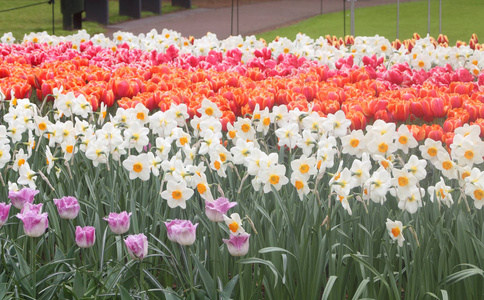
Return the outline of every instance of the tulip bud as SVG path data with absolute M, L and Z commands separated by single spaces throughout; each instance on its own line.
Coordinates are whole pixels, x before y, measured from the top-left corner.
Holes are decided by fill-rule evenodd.
M 249 240 L 250 234 L 245 233 L 241 233 L 243 234 L 235 235 L 231 234 L 229 239 L 223 239 L 223 241 L 227 246 L 229 253 L 233 256 L 238 257 L 243 256 L 247 254 L 249 249 Z
M 34 237 L 38 237 L 42 235 L 48 227 L 48 213 L 42 213 L 33 208 L 31 210 L 30 207 L 33 204 L 28 203 L 26 208 L 23 213 L 20 213 L 16 215 L 22 221 L 24 225 L 24 231 L 27 236 Z
M 88 248 L 94 245 L 96 237 L 95 234 L 95 228 L 91 226 L 79 227 L 81 226 L 76 226 L 76 230 L 75 235 L 76 244 L 81 248 Z
M 128 213 L 124 211 L 118 214 L 113 212 L 111 212 L 107 218 L 102 218 L 107 221 L 108 221 L 111 231 L 116 234 L 122 234 L 126 233 L 129 229 L 130 225 L 130 217 L 132 213 Z
M 65 219 L 72 219 L 76 218 L 79 212 L 80 208 L 78 201 L 75 197 L 69 196 L 65 197 L 60 198 L 62 199 L 54 199 L 54 202 L 57 208 L 60 218 Z
M 41 213 L 43 204 L 42 203 L 36 204 L 32 204 L 28 203 L 21 209 L 20 213 L 23 214 L 29 211 L 33 212 L 37 214 L 39 214 Z
M 198 223 L 194 225 L 188 220 L 180 220 L 176 219 L 169 222 L 165 222 L 166 227 L 168 232 L 167 235 L 169 240 L 178 244 L 187 246 L 191 245 L 195 242 L 196 236 L 196 228 L 198 225 Z
M 205 212 L 209 220 L 213 222 L 220 222 L 224 221 L 223 215 L 231 208 L 238 204 L 235 202 L 229 202 L 227 198 L 221 197 L 214 201 L 210 202 L 207 201 L 205 207 Z
M 19 209 L 22 209 L 26 203 L 33 203 L 34 196 L 39 193 L 39 191 L 25 187 L 18 191 L 10 190 L 8 196 L 14 206 Z
M 138 234 L 136 235 L 129 235 L 125 240 L 125 244 L 127 248 L 129 254 L 131 258 L 136 260 L 140 260 L 140 261 L 146 257 L 148 253 L 148 244 L 147 237 L 143 234 Z
M 11 204 L 1 203 L 0 203 L 0 227 L 2 227 L 7 221 Z

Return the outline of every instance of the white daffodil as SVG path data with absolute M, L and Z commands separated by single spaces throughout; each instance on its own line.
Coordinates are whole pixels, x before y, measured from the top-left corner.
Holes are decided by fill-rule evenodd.
M 274 165 L 270 168 L 261 166 L 260 172 L 259 170 L 258 176 L 263 184 L 264 185 L 263 189 L 265 194 L 271 191 L 273 186 L 277 191 L 281 189 L 281 187 L 289 182 L 288 178 L 285 175 L 286 169 L 285 165 Z
M 166 200 L 169 207 L 172 208 L 179 207 L 185 210 L 186 206 L 186 201 L 190 199 L 194 192 L 192 189 L 187 188 L 185 181 L 177 182 L 171 180 L 168 181 L 166 189 L 159 195 Z
M 429 192 L 431 202 L 433 202 L 435 197 L 439 203 L 441 203 L 445 204 L 448 208 L 449 207 L 453 204 L 453 200 L 451 192 L 452 192 L 452 188 L 451 187 L 446 185 L 444 179 L 440 176 L 440 181 L 435 184 L 435 186 L 432 186 L 428 187 L 428 194 Z
M 426 168 L 427 162 L 425 159 L 420 159 L 415 155 L 411 155 L 407 162 L 404 166 L 404 168 L 416 177 L 418 181 L 425 179 L 427 175 L 427 172 L 425 168 Z
M 244 228 L 242 226 L 242 221 L 238 213 L 231 213 L 230 218 L 225 215 L 223 215 L 224 223 L 228 226 L 231 233 L 235 235 L 244 234 L 245 232 Z
M 401 222 L 399 221 L 393 221 L 389 219 L 387 219 L 386 224 L 387 229 L 389 234 L 392 239 L 392 240 L 396 240 L 398 243 L 399 247 L 402 247 L 405 240 L 402 233 L 403 233 L 403 226 Z
M 397 147 L 401 150 L 406 154 L 408 153 L 409 149 L 412 149 L 418 146 L 418 142 L 405 124 L 403 124 L 398 128 L 395 139 Z
M 355 130 L 346 135 L 342 137 L 341 136 L 342 149 L 342 153 L 346 154 L 353 155 L 359 158 L 366 149 L 366 145 L 367 141 L 364 134 L 362 130 Z

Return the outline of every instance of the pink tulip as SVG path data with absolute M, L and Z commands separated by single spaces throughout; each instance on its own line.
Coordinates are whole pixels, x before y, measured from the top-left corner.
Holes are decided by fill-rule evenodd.
M 124 211 L 118 214 L 113 212 L 111 212 L 107 218 L 102 218 L 107 221 L 108 221 L 111 231 L 116 234 L 122 234 L 126 233 L 129 229 L 130 225 L 130 217 L 132 213 L 128 213 Z
M 34 213 L 39 214 L 41 213 L 43 204 L 42 203 L 36 204 L 26 203 L 22 209 L 21 209 L 20 213 L 23 214 L 29 211 L 33 212 Z
M 39 193 L 39 191 L 25 187 L 18 191 L 12 191 L 14 190 L 9 191 L 9 193 L 8 197 L 16 208 L 21 209 L 24 207 L 25 203 L 33 203 L 34 196 Z
M 249 240 L 250 234 L 245 233 L 237 235 L 233 235 L 231 234 L 229 239 L 223 239 L 223 241 L 227 246 L 228 250 L 231 255 L 236 257 L 243 256 L 247 254 L 249 249 Z
M 65 196 L 67 197 L 63 197 L 60 199 L 54 199 L 54 202 L 57 208 L 60 218 L 65 219 L 69 219 L 71 220 L 76 218 L 79 212 L 80 208 L 78 201 L 75 197 L 69 196 Z
M 79 227 L 81 226 L 76 226 L 76 230 L 75 235 L 76 244 L 81 248 L 86 248 L 90 247 L 94 245 L 96 239 L 95 232 L 95 228 L 91 226 Z
M 145 258 L 147 256 L 148 252 L 148 244 L 147 237 L 143 234 L 139 234 L 135 235 L 129 235 L 125 240 L 125 244 L 127 248 L 129 256 L 136 260 L 141 260 Z
M 205 212 L 209 220 L 213 221 L 214 222 L 221 222 L 224 220 L 223 215 L 231 208 L 238 204 L 235 202 L 229 202 L 227 198 L 221 197 L 220 197 L 214 201 L 210 202 L 206 202 L 205 208 Z
M 176 219 L 169 222 L 164 222 L 167 228 L 168 234 L 167 234 L 170 241 L 178 243 L 178 244 L 187 246 L 191 245 L 195 242 L 196 236 L 196 229 L 199 223 L 193 225 L 191 221 L 187 220 L 180 220 Z
M 12 204 L 0 203 L 0 227 L 1 227 L 6 224 L 8 218 L 9 212 L 11 205 Z
M 41 213 L 41 205 L 38 212 L 36 206 L 31 208 L 32 204 L 29 203 L 23 213 L 20 213 L 16 215 L 19 219 L 23 221 L 24 227 L 24 231 L 27 236 L 34 237 L 38 237 L 42 235 L 48 227 L 48 213 Z

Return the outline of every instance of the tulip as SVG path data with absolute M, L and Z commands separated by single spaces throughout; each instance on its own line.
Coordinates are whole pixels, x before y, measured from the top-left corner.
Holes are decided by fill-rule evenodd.
M 147 237 L 143 234 L 139 234 L 135 235 L 129 235 L 125 240 L 125 244 L 127 248 L 129 256 L 136 260 L 140 260 L 140 261 L 146 257 L 148 253 L 148 244 Z
M 37 214 L 39 214 L 41 213 L 43 204 L 42 203 L 36 204 L 25 203 L 27 204 L 21 209 L 20 213 L 23 214 L 29 211 L 33 212 Z
M 430 138 L 436 141 L 441 141 L 444 134 L 445 133 L 441 126 L 437 124 L 434 124 L 430 126 L 424 126 L 425 129 L 427 133 L 427 138 Z
M 129 229 L 130 225 L 130 217 L 132 213 L 128 213 L 124 211 L 118 214 L 113 212 L 111 212 L 107 218 L 102 218 L 107 221 L 108 221 L 111 231 L 116 234 L 122 234 L 126 233 Z
M 169 222 L 165 222 L 166 227 L 168 232 L 167 236 L 170 241 L 178 243 L 178 244 L 187 246 L 191 245 L 195 242 L 196 236 L 195 232 L 198 225 L 198 223 L 194 225 L 188 220 L 180 220 L 176 219 Z
M 2 227 L 7 221 L 11 205 L 12 204 L 0 203 L 0 227 Z
M 32 237 L 38 237 L 42 235 L 48 227 L 48 213 L 42 213 L 34 208 L 30 209 L 31 204 L 29 203 L 23 213 L 16 214 L 17 218 L 21 219 L 24 225 L 24 231 L 27 236 Z
M 207 201 L 205 207 L 205 212 L 209 220 L 213 222 L 221 222 L 224 220 L 223 215 L 231 208 L 238 204 L 235 202 L 229 202 L 227 198 L 221 197 L 214 201 L 210 202 Z
M 79 212 L 80 208 L 78 201 L 75 197 L 69 196 L 65 196 L 67 197 L 63 197 L 60 199 L 54 199 L 54 202 L 57 208 L 60 218 L 65 219 L 72 219 L 76 218 Z
M 11 201 L 14 206 L 19 209 L 22 209 L 26 203 L 33 203 L 34 196 L 40 192 L 38 190 L 34 190 L 27 187 L 25 187 L 18 191 L 11 190 L 9 193 L 8 197 Z
M 95 228 L 91 226 L 79 227 L 81 226 L 76 226 L 76 230 L 75 235 L 76 244 L 81 248 L 88 248 L 94 245 L 96 239 L 95 232 Z
M 441 98 L 430 98 L 428 101 L 430 105 L 431 112 L 435 118 L 441 118 L 445 116 L 447 112 L 448 108 L 444 102 Z
M 227 246 L 229 253 L 233 256 L 238 257 L 243 256 L 247 254 L 249 249 L 249 240 L 250 234 L 245 233 L 241 233 L 243 234 L 235 235 L 231 234 L 229 239 L 223 239 L 223 241 Z
M 410 106 L 408 102 L 404 101 L 400 101 L 398 102 L 390 103 L 388 107 L 388 109 L 392 114 L 394 118 L 395 121 L 405 121 L 408 119 L 410 112 Z

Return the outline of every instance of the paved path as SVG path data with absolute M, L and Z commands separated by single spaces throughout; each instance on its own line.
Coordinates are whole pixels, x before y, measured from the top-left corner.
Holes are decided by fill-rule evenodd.
M 351 2 L 340 0 L 279 0 L 275 1 L 250 3 L 239 6 L 239 32 L 242 36 L 251 35 L 291 24 L 323 13 L 342 11 L 344 2 L 349 12 Z M 191 35 L 198 39 L 208 32 L 215 33 L 219 39 L 225 39 L 231 35 L 231 23 L 232 7 L 222 7 L 220 8 L 201 8 L 188 10 L 136 20 L 129 21 L 113 25 L 107 26 L 107 36 L 111 37 L 113 33 L 119 30 L 131 32 L 136 34 L 149 32 L 152 28 L 156 28 L 159 33 L 165 28 L 174 30 L 187 37 Z M 390 4 L 394 4 L 397 0 L 360 0 L 355 2 L 355 8 Z M 236 10 L 234 8 L 234 15 L 233 34 L 236 35 Z M 403 2 L 416 1 L 418 0 L 399 0 Z

